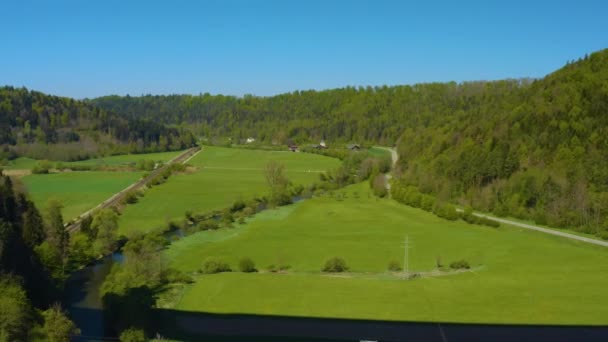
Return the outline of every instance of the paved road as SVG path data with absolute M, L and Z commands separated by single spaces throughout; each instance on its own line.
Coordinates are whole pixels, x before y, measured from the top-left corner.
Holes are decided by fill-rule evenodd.
M 509 220 L 490 216 L 478 213 L 474 213 L 472 214 L 478 217 L 483 217 L 493 221 L 523 228 L 537 231 L 549 234 L 567 238 L 601 246 L 608 247 L 608 241 L 604 241 L 595 239 L 572 234 L 564 232 L 532 225 Z M 457 211 L 462 212 L 462 209 L 457 209 Z
M 136 190 L 145 186 L 147 182 L 156 176 L 172 164 L 183 162 L 183 163 L 187 162 L 190 158 L 200 151 L 200 147 L 194 147 L 185 151 L 168 162 L 163 166 L 153 171 L 146 177 L 141 179 L 115 194 L 95 207 L 82 214 L 73 222 L 67 225 L 67 230 L 71 232 L 79 229 L 82 219 L 90 215 L 97 210 L 107 208 L 119 204 L 126 193 L 132 190 Z

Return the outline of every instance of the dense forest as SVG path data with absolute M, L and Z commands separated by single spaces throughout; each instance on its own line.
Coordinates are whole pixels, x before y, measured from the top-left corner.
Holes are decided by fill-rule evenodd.
M 324 138 L 330 145 L 349 141 L 399 146 L 401 184 L 418 186 L 421 192 L 436 195 L 441 201 L 454 201 L 501 215 L 509 215 L 561 227 L 573 227 L 607 237 L 608 199 L 608 109 L 608 49 L 584 57 L 541 79 L 535 80 L 526 79 L 480 82 L 418 84 L 413 86 L 351 87 L 322 91 L 301 91 L 269 97 L 246 96 L 242 97 L 202 94 L 198 96 L 183 95 L 128 97 L 110 96 L 94 99 L 89 102 L 110 111 L 119 112 L 131 119 L 150 119 L 167 124 L 186 125 L 193 128 L 197 134 L 208 137 L 231 137 L 235 142 L 251 136 L 264 143 L 316 142 Z
M 0 341 L 18 341 L 35 340 L 68 341 L 79 329 L 69 320 L 59 304 L 54 304 L 60 300 L 60 290 L 68 272 L 76 268 L 70 255 L 70 237 L 63 223 L 60 204 L 52 204 L 42 212 L 21 192 L 17 191 L 11 179 L 0 172 Z
M 443 200 L 452 200 L 500 215 L 507 215 L 557 227 L 573 227 L 581 231 L 608 238 L 608 122 L 608 50 L 604 50 L 567 65 L 563 68 L 518 90 L 497 97 L 487 96 L 482 97 L 466 96 L 461 100 L 469 105 L 460 106 L 440 123 L 406 129 L 398 141 L 398 148 L 401 159 L 402 185 L 415 185 L 424 193 L 433 193 Z
M 182 149 L 193 145 L 195 141 L 190 131 L 170 128 L 151 120 L 128 119 L 116 114 L 73 99 L 48 95 L 23 88 L 3 87 L 0 91 L 0 159 L 6 159 L 18 156 L 26 156 L 39 159 L 70 160 L 84 159 L 93 156 L 107 154 L 152 152 Z

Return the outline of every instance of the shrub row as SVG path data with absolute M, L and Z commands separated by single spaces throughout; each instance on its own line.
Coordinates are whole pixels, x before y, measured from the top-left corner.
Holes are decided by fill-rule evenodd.
M 170 176 L 175 172 L 182 172 L 186 169 L 186 165 L 179 163 L 175 163 L 168 166 L 164 169 L 157 175 L 148 181 L 146 184 L 147 188 L 165 183 Z
M 441 203 L 433 196 L 426 194 L 420 193 L 417 187 L 413 186 L 405 186 L 402 184 L 397 182 L 393 184 L 391 191 L 391 196 L 398 202 L 433 213 L 439 217 L 449 220 L 456 220 L 461 218 L 466 222 L 472 224 L 486 225 L 492 227 L 500 227 L 499 223 L 484 217 L 480 217 L 473 215 L 472 208 L 467 207 L 462 214 L 459 214 L 454 205 L 447 203 Z
M 201 269 L 201 273 L 206 274 L 213 274 L 227 272 L 233 272 L 229 264 L 218 258 L 210 257 L 204 261 Z M 255 264 L 251 258 L 245 257 L 239 261 L 239 269 L 241 272 L 248 273 L 257 272 Z

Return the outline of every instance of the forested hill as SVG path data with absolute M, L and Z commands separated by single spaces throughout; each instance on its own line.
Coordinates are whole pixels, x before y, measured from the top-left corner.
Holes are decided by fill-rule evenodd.
M 283 143 L 290 139 L 300 142 L 315 142 L 323 138 L 329 143 L 349 141 L 390 145 L 398 141 L 403 183 L 418 186 L 422 192 L 433 193 L 443 200 L 454 200 L 496 213 L 530 219 L 558 226 L 576 226 L 583 230 L 608 236 L 608 59 L 608 49 L 580 59 L 541 79 L 535 80 L 508 80 L 488 82 L 438 83 L 388 87 L 346 88 L 323 91 L 302 91 L 270 97 L 191 95 L 125 97 L 111 96 L 94 99 L 92 103 L 108 110 L 119 112 L 130 118 L 144 118 L 166 123 L 189 123 L 200 134 L 207 136 L 230 136 L 239 140 L 251 136 L 266 142 Z
M 502 96 L 503 102 L 496 102 L 490 97 L 484 98 L 481 103 L 464 110 L 456 110 L 442 124 L 422 125 L 405 131 L 398 143 L 399 153 L 402 159 L 403 183 L 415 185 L 423 192 L 438 194 L 444 200 L 450 199 L 501 215 L 509 215 L 561 227 L 572 227 L 608 238 L 608 50 L 603 50 L 570 64 L 540 80 L 534 82 L 518 93 Z
M 62 97 L 52 96 L 23 88 L 1 87 L 0 92 L 0 153 L 0 159 L 20 155 L 43 159 L 69 160 L 85 158 L 100 154 L 155 151 L 162 151 L 187 147 L 193 144 L 194 140 L 191 135 L 173 128 L 168 128 L 151 120 L 139 119 L 129 119 L 84 102 Z
M 93 99 L 92 103 L 105 109 L 121 113 L 131 118 L 145 118 L 171 124 L 188 123 L 197 128 L 197 133 L 208 137 L 227 136 L 240 140 L 250 136 L 267 143 L 285 143 L 289 140 L 300 142 L 317 141 L 323 139 L 330 141 L 388 144 L 393 144 L 406 128 L 439 125 L 462 112 L 474 113 L 485 112 L 495 113 L 504 109 L 511 110 L 522 100 L 530 82 L 523 80 L 507 80 L 494 82 L 483 82 L 418 84 L 413 86 L 353 87 L 323 91 L 301 91 L 270 97 L 245 96 L 241 98 L 220 95 L 214 96 L 208 94 L 129 97 L 110 96 Z

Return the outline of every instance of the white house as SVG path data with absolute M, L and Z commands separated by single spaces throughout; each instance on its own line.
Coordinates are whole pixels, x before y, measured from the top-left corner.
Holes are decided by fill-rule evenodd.
M 246 139 L 246 143 L 249 143 L 247 144 L 255 142 L 255 139 L 252 137 L 250 137 Z

